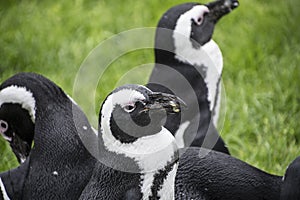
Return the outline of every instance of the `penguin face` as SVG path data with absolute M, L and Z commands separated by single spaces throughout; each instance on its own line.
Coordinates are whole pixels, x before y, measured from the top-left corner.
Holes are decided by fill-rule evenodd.
M 155 134 L 161 131 L 166 112 L 171 113 L 176 113 L 180 112 L 180 104 L 184 104 L 181 100 L 175 96 L 162 93 L 155 93 L 143 86 L 131 85 L 126 85 L 115 90 L 107 97 L 102 107 L 101 112 L 100 121 L 101 131 L 106 133 L 108 128 L 114 137 L 114 138 L 123 143 L 131 143 L 137 140 L 138 138 Z
M 35 102 L 31 93 L 22 87 L 10 86 L 5 88 L 0 91 L 0 133 L 4 139 L 8 141 L 11 147 L 19 162 L 23 163 L 29 155 L 34 135 L 35 119 Z
M 213 2 L 203 5 L 196 3 L 187 3 L 175 6 L 168 10 L 161 18 L 158 24 L 158 29 L 156 35 L 156 47 L 166 50 L 172 50 L 172 44 L 174 45 L 173 48 L 177 49 L 188 48 L 193 48 L 197 49 L 205 44 L 210 41 L 214 30 L 215 25 L 221 17 L 227 14 L 232 10 L 238 6 L 238 0 L 218 0 Z M 171 36 L 168 30 L 171 30 Z M 167 41 L 169 39 L 174 40 L 172 41 Z

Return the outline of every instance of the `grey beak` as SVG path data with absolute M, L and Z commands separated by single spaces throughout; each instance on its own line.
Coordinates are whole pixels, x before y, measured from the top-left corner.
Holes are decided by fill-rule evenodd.
M 210 11 L 208 14 L 209 15 L 210 15 L 215 22 L 216 22 L 225 15 L 232 11 L 234 9 L 238 7 L 239 5 L 239 4 L 238 0 L 216 0 L 218 1 L 211 2 L 205 5 L 208 7 Z
M 179 97 L 169 94 L 165 93 L 153 92 L 153 93 L 149 95 L 149 103 L 146 105 L 145 110 L 161 110 L 163 109 L 167 111 L 165 112 L 172 113 L 179 113 L 183 107 L 186 107 L 186 105 Z

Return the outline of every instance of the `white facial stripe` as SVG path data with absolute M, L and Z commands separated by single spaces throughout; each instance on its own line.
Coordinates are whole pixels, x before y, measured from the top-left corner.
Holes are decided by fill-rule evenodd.
M 102 109 L 101 118 L 102 116 L 101 124 L 101 128 L 104 144 L 108 150 L 120 154 L 124 154 L 130 158 L 135 159 L 139 165 L 140 168 L 146 172 L 148 172 L 163 168 L 168 161 L 170 161 L 176 149 L 175 140 L 171 133 L 166 129 L 162 128 L 161 132 L 154 135 L 147 136 L 139 138 L 135 142 L 127 144 L 125 143 L 123 144 L 112 135 L 110 125 L 110 121 L 111 115 L 116 104 L 126 104 L 137 99 L 145 99 L 144 95 L 134 90 L 124 89 L 126 90 L 121 90 L 109 96 L 103 105 Z M 169 154 L 167 152 L 168 150 Z
M 112 113 L 114 108 L 117 104 L 121 105 L 125 105 L 130 102 L 134 102 L 138 100 L 146 100 L 143 94 L 135 90 L 127 89 L 123 89 L 109 96 L 104 103 L 102 107 L 101 116 L 101 130 L 104 142 L 106 147 L 110 150 L 114 152 L 123 154 L 127 155 L 132 158 L 147 156 L 147 157 L 160 151 L 163 150 L 169 146 L 172 148 L 172 156 L 173 154 L 173 148 L 175 140 L 171 133 L 166 129 L 162 127 L 162 129 L 158 134 L 142 137 L 134 142 L 129 144 L 123 144 L 113 136 L 111 132 L 110 121 Z M 148 167 L 144 166 L 141 168 L 147 171 L 151 171 Z M 153 158 L 155 162 L 158 158 Z M 160 168 L 164 167 L 163 164 Z
M 173 35 L 174 42 L 175 48 L 175 59 L 185 63 L 200 67 L 205 66 L 205 69 L 201 71 L 206 71 L 205 81 L 207 85 L 208 89 L 208 99 L 210 103 L 210 110 L 213 111 L 216 99 L 220 99 L 220 94 L 217 90 L 220 77 L 222 73 L 223 65 L 222 53 L 217 44 L 212 40 L 211 40 L 202 46 L 198 49 L 195 49 L 190 39 L 191 31 L 192 31 L 191 24 L 192 24 L 191 20 L 200 13 L 206 12 L 208 8 L 202 5 L 197 5 L 187 12 L 180 16 L 176 24 Z M 214 122 L 217 122 L 218 114 L 214 115 Z M 218 111 L 215 113 L 220 113 Z M 218 95 L 218 97 L 215 96 Z
M 10 198 L 9 198 L 4 185 L 1 178 L 0 179 L 0 187 L 2 194 L 3 199 L 6 200 L 10 200 Z
M 176 33 L 186 37 L 186 38 L 190 38 L 191 31 L 192 29 L 191 24 L 192 26 L 192 19 L 197 20 L 198 17 L 205 15 L 203 14 L 209 12 L 209 10 L 206 6 L 202 5 L 198 5 L 196 6 L 195 6 L 191 9 L 183 14 L 178 18 L 174 32 L 176 32 Z
M 104 146 L 111 146 L 115 145 L 110 143 L 113 143 L 117 142 L 121 144 L 121 142 L 116 140 L 115 139 L 112 134 L 110 128 L 110 121 L 113 110 L 116 105 L 125 105 L 138 99 L 144 100 L 145 98 L 143 94 L 134 90 L 128 89 L 124 89 L 112 94 L 107 98 L 102 106 L 101 115 L 101 130 L 98 130 L 103 133 L 102 136 L 108 139 L 105 141 L 110 142 Z
M 145 100 L 145 98 L 143 94 L 135 90 L 128 89 L 124 89 L 110 95 L 105 101 L 102 107 L 102 111 L 101 116 L 108 121 L 105 121 L 105 123 L 109 121 L 114 108 L 117 104 L 120 105 L 125 105 L 129 104 L 138 100 Z M 102 120 L 103 122 L 104 124 L 104 120 Z
M 175 139 L 171 133 L 166 129 L 162 127 L 162 130 L 158 133 L 154 135 L 147 136 L 139 138 L 133 143 L 122 143 L 113 136 L 111 132 L 110 121 L 111 115 L 116 104 L 120 104 L 121 105 L 136 101 L 138 99 L 142 100 L 146 98 L 142 94 L 138 92 L 133 90 L 125 89 L 126 90 L 121 90 L 113 94 L 107 98 L 102 107 L 101 118 L 101 130 L 102 134 L 101 134 L 104 144 L 105 148 L 109 151 L 114 152 L 118 154 L 123 154 L 127 157 L 135 160 L 144 175 L 143 180 L 141 184 L 141 190 L 143 194 L 143 199 L 146 199 L 152 194 L 151 189 L 154 178 L 154 175 L 157 170 L 162 169 L 166 166 L 168 162 L 172 161 L 174 154 L 177 150 Z
M 32 93 L 25 88 L 23 87 L 14 86 L 10 86 L 0 91 L 0 107 L 5 103 L 16 103 L 21 105 L 23 109 L 26 109 L 29 113 L 33 122 L 34 123 L 35 123 L 35 119 L 36 103 Z

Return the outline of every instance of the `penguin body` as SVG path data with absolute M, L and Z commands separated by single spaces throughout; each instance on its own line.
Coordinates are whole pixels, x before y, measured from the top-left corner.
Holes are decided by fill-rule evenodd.
M 120 88 L 111 93 L 103 103 L 99 116 L 99 157 L 92 177 L 79 199 L 179 199 L 188 200 L 192 199 L 211 200 L 275 200 L 280 198 L 281 177 L 269 174 L 262 171 L 226 154 L 208 149 L 195 147 L 185 148 L 177 150 L 168 130 L 163 128 L 164 124 L 148 113 L 152 120 L 148 121 L 148 115 L 141 115 L 147 108 L 150 101 L 147 95 L 151 96 L 154 93 L 165 101 L 157 100 L 164 109 L 169 109 L 168 113 L 174 112 L 174 114 L 181 111 L 180 104 L 173 95 L 171 97 L 159 92 L 142 93 L 143 86 L 128 85 Z M 164 117 L 158 115 L 159 120 Z
M 96 137 L 86 117 L 79 107 L 71 101 L 67 95 L 57 86 L 51 81 L 40 75 L 29 73 L 20 73 L 3 82 L 0 87 L 0 99 L 2 91 L 15 91 L 8 95 L 2 95 L 2 98 L 6 103 L 1 106 L 0 109 L 4 109 L 6 105 L 21 106 L 28 111 L 29 115 L 34 119 L 33 129 L 27 132 L 33 134 L 34 145 L 30 152 L 28 157 L 24 163 L 18 168 L 9 171 L 0 176 L 2 182 L 6 183 L 10 180 L 4 175 L 9 173 L 11 178 L 15 173 L 24 173 L 27 175 L 19 177 L 18 181 L 23 182 L 23 186 L 17 189 L 22 191 L 7 192 L 8 197 L 12 199 L 19 199 L 15 196 L 18 192 L 23 199 L 78 199 L 78 198 L 91 176 L 96 160 L 83 144 L 82 139 L 84 139 Z M 16 137 L 22 135 L 22 131 L 24 127 L 15 128 L 16 124 L 10 117 L 6 118 L 8 112 L 3 112 L 0 116 L 0 120 L 6 122 L 12 135 L 12 140 Z M 25 93 L 31 100 L 29 104 L 26 98 L 23 102 L 13 101 L 13 105 L 11 99 L 16 99 L 16 95 L 21 95 L 17 92 Z M 22 122 L 19 126 L 25 125 Z M 6 136 L 7 132 L 2 133 Z
M 6 200 L 13 199 L 22 199 L 23 197 L 23 188 L 25 180 L 29 170 L 29 159 L 26 160 L 26 161 L 16 168 L 2 173 L 0 173 L 0 189 L 1 187 L 0 194 L 0 199 Z
M 155 42 L 155 66 L 147 85 L 151 90 L 172 93 L 183 99 L 186 103 L 188 108 L 186 112 L 183 111 L 181 116 L 178 115 L 168 116 L 166 127 L 176 138 L 180 147 L 189 146 L 201 146 L 230 154 L 224 142 L 220 137 L 216 128 L 219 114 L 221 93 L 220 86 L 221 76 L 223 65 L 222 54 L 217 44 L 211 39 L 215 25 L 220 18 L 225 15 L 238 6 L 237 0 L 219 0 L 205 5 L 194 3 L 187 3 L 176 6 L 168 10 L 161 18 L 157 27 Z
M 275 200 L 279 200 L 281 183 L 281 177 L 269 174 L 254 167 L 244 162 L 223 153 L 202 148 L 191 147 L 186 149 L 181 149 L 181 155 L 179 161 L 179 166 L 177 171 L 175 183 L 176 199 L 193 199 L 216 200 Z
M 300 198 L 300 157 L 297 157 L 288 167 L 285 174 L 283 178 L 283 181 L 281 189 L 280 200 L 299 200 Z
M 98 162 L 95 169 L 92 178 L 82 194 L 81 199 L 157 199 L 161 197 L 163 199 L 174 199 L 174 187 L 175 173 L 177 168 L 178 152 L 175 140 L 171 133 L 162 126 L 166 112 L 174 113 L 179 112 L 180 106 L 180 100 L 172 95 L 160 93 L 154 93 L 143 86 L 131 85 L 127 85 L 116 89 L 104 101 L 99 114 L 99 153 Z

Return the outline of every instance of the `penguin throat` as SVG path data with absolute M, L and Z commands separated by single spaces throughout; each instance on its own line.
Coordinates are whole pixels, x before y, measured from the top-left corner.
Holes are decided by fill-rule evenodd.
M 103 141 L 103 145 L 107 151 L 111 152 L 129 159 L 133 160 L 139 167 L 140 171 L 137 173 L 144 173 L 153 172 L 164 168 L 167 164 L 169 162 L 173 160 L 176 153 L 178 151 L 175 139 L 173 136 L 166 128 L 162 127 L 162 130 L 158 133 L 154 135 L 145 136 L 138 139 L 131 143 L 122 143 L 118 140 L 111 134 L 110 129 L 105 127 L 101 127 L 101 141 Z M 113 165 L 108 167 L 114 167 Z
M 191 65 L 196 67 L 201 74 L 207 86 L 208 90 L 208 99 L 210 103 L 210 109 L 212 111 L 216 101 L 215 97 L 218 90 L 219 85 L 222 72 L 223 65 L 222 54 L 217 44 L 212 40 L 211 40 L 199 49 L 193 49 L 191 41 L 186 41 L 186 46 L 181 48 L 177 41 L 181 39 L 175 37 L 174 39 L 175 45 L 175 55 L 174 59 L 178 61 L 177 62 L 186 64 Z M 203 74 L 200 72 L 206 72 Z
M 116 160 L 118 166 L 118 170 L 128 171 L 134 173 L 139 173 L 141 176 L 140 189 L 144 199 L 159 199 L 155 197 L 159 197 L 162 199 L 174 199 L 174 190 L 175 178 L 177 167 L 177 163 L 179 156 L 175 139 L 167 129 L 163 128 L 158 134 L 138 138 L 134 143 L 122 143 L 114 138 L 113 136 L 109 137 L 108 133 L 101 134 L 102 138 L 101 138 L 106 151 L 115 153 L 120 158 Z M 138 171 L 129 171 L 128 166 L 120 166 L 120 159 L 126 164 L 133 162 L 138 166 Z M 110 167 L 116 167 L 115 162 Z M 102 130 L 104 131 L 104 126 Z

